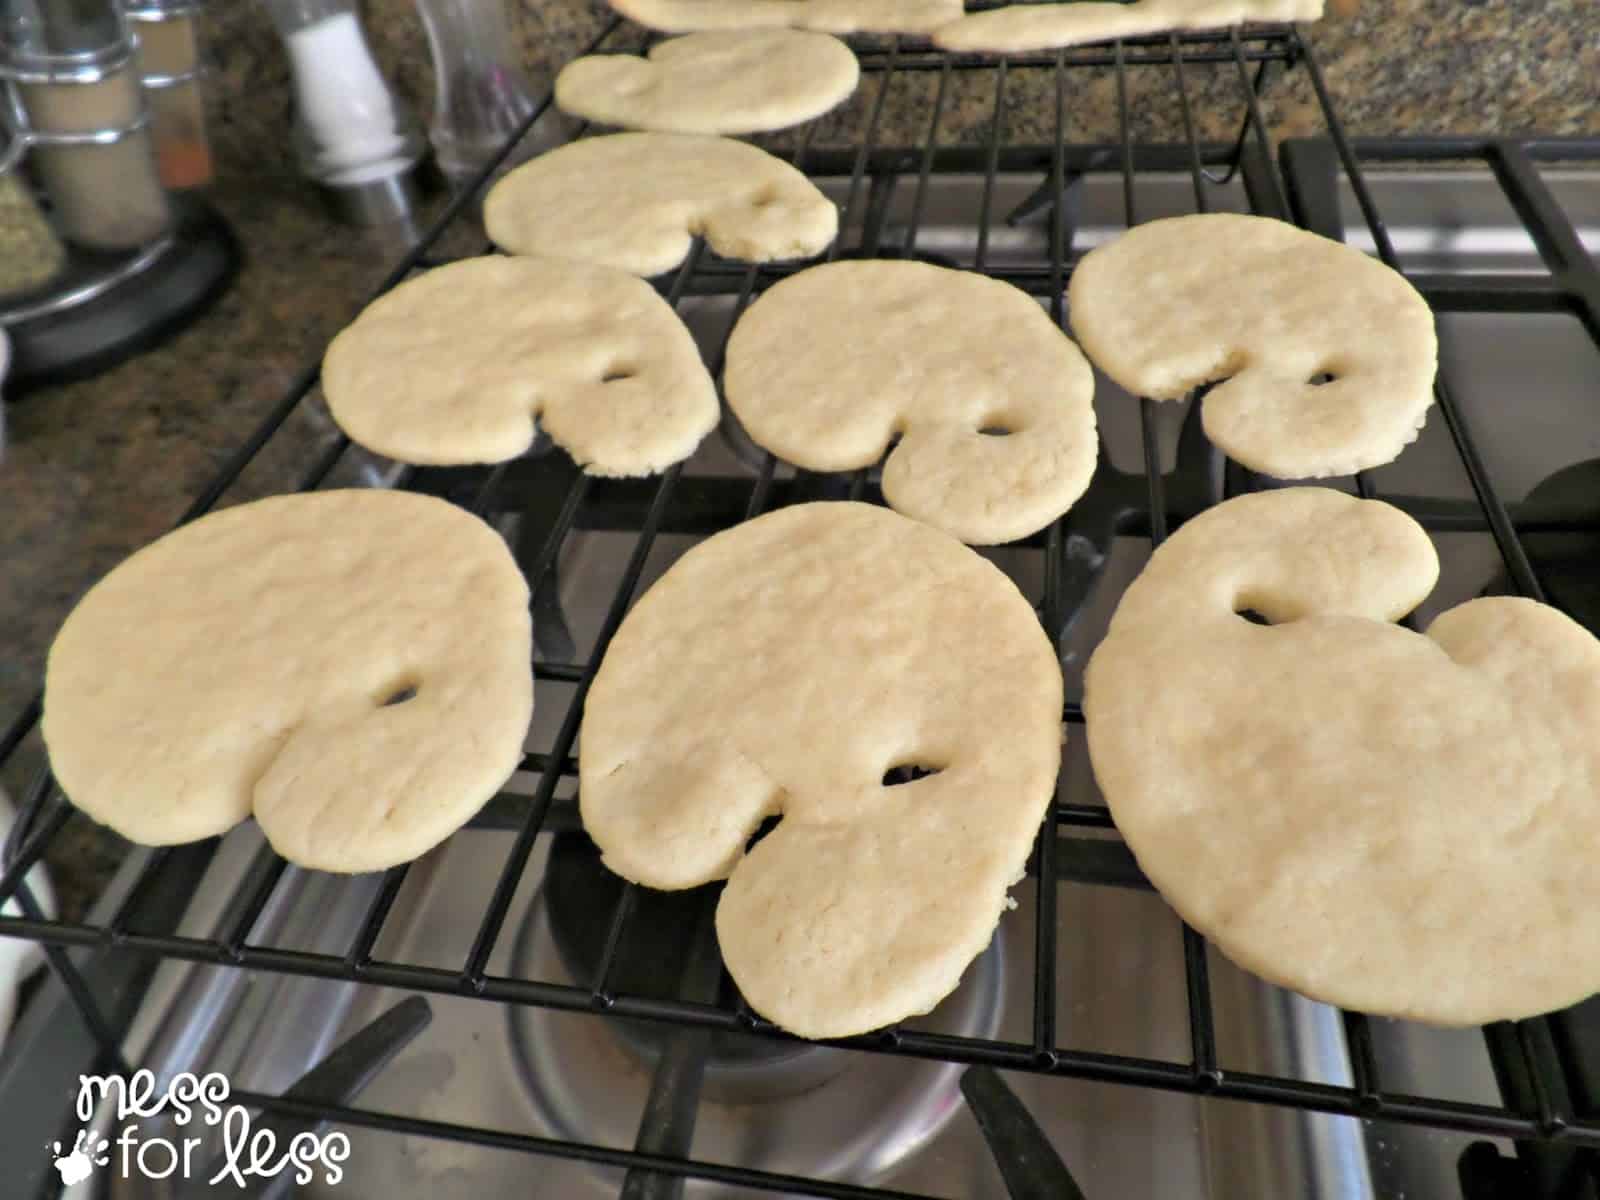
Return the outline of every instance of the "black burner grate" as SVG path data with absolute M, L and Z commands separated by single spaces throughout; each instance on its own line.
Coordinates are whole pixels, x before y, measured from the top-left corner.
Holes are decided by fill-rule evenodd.
M 1139 221 L 1137 177 L 1147 169 L 1188 173 L 1196 210 L 1206 211 L 1223 181 L 1241 173 L 1253 208 L 1340 237 L 1333 183 L 1343 173 L 1383 261 L 1399 266 L 1382 217 L 1362 174 L 1362 161 L 1487 160 L 1549 267 L 1549 276 L 1416 276 L 1416 282 L 1439 311 L 1573 311 L 1600 343 L 1600 274 L 1533 164 L 1538 161 L 1600 160 L 1600 140 L 1457 139 L 1351 140 L 1340 126 L 1308 39 L 1295 27 L 1268 27 L 1219 35 L 1174 35 L 1000 61 L 941 54 L 910 38 L 857 39 L 868 103 L 859 136 L 846 150 L 813 146 L 814 122 L 786 155 L 809 174 L 848 179 L 841 239 L 828 255 L 914 255 L 931 176 L 959 172 L 982 177 L 975 267 L 1046 298 L 1058 323 L 1074 253 L 1066 198 L 1071 180 L 1089 171 L 1121 174 L 1127 225 Z M 659 533 L 708 534 L 780 504 L 821 495 L 882 500 L 866 469 L 840 478 L 781 474 L 771 454 L 746 478 L 690 478 L 676 466 L 654 481 L 591 480 L 556 455 L 483 469 L 406 470 L 400 484 L 448 497 L 481 514 L 522 513 L 519 554 L 536 597 L 551 581 L 563 543 L 577 529 L 625 530 L 637 536 L 588 660 L 535 663 L 537 679 L 574 685 L 552 747 L 521 764 L 538 778 L 532 797 L 502 793 L 473 822 L 516 834 L 465 960 L 457 970 L 375 958 L 372 953 L 409 868 L 390 870 L 359 934 L 342 957 L 253 944 L 246 939 L 286 867 L 275 858 L 253 875 L 224 934 L 209 940 L 138 927 L 139 902 L 177 863 L 175 849 L 155 850 L 126 901 L 103 924 L 44 919 L 20 882 L 74 813 L 47 775 L 29 791 L 0 876 L 0 901 L 17 894 L 25 915 L 0 917 L 0 934 L 43 941 L 111 1067 L 121 1067 L 118 1031 L 63 950 L 78 945 L 458 996 L 785 1037 L 745 1008 L 620 994 L 609 985 L 637 889 L 623 888 L 590 987 L 492 975 L 486 970 L 538 837 L 577 828 L 576 807 L 556 790 L 576 774 L 575 745 L 584 697 L 606 646 L 628 609 Z M 1048 811 L 1030 868 L 1037 881 L 1032 1040 L 999 1042 L 896 1028 L 836 1043 L 872 1053 L 906 1055 L 1185 1092 L 1515 1139 L 1530 1157 L 1600 1145 L 1600 1116 L 1586 1102 L 1600 1065 L 1577 1052 L 1587 1040 L 1560 1015 L 1485 1030 L 1506 1100 L 1498 1107 L 1387 1091 L 1367 1017 L 1344 1013 L 1354 1087 L 1224 1069 L 1218 1060 L 1204 939 L 1183 929 L 1191 1046 L 1187 1060 L 1144 1058 L 1061 1045 L 1055 1020 L 1057 943 L 1077 931 L 1057 926 L 1056 881 L 1147 886 L 1102 807 L 1067 797 Z M 1161 474 L 1151 401 L 1141 401 L 1145 472 L 1141 480 L 1103 470 L 1080 507 L 1031 541 L 1045 559 L 1039 615 L 1058 645 L 1095 577 L 1080 547 L 1104 546 L 1107 531 L 1162 540 L 1176 523 L 1253 480 L 1209 451 L 1217 486 Z M 776 1175 L 725 1165 L 475 1128 L 303 1100 L 244 1096 L 269 1111 L 796 1194 L 859 1198 L 903 1193 Z M 1438 404 L 1477 498 L 1474 506 L 1405 505 L 1434 531 L 1489 531 L 1519 592 L 1543 597 L 1511 512 L 1496 491 L 1446 380 L 1439 381 Z M 1035 208 L 1048 211 L 1048 253 L 1039 261 L 991 265 L 997 176 L 1004 171 L 1041 177 Z M 797 268 L 720 262 L 699 243 L 662 288 L 671 303 L 707 294 L 734 297 L 728 327 L 758 291 Z M 1259 97 L 1273 80 L 1296 70 L 1308 77 L 1326 130 L 1322 136 L 1289 142 L 1275 161 Z M 1186 139 L 1173 147 L 1135 144 L 1128 81 L 1133 72 L 1171 72 Z M 1070 145 L 1065 135 L 1071 80 L 1084 68 L 1114 71 L 1118 115 L 1114 141 Z M 892 79 L 909 71 L 938 73 L 926 136 L 919 145 L 882 147 L 878 133 Z M 1236 141 L 1216 144 L 1197 137 L 1191 71 L 1199 63 L 1233 70 L 1241 116 Z M 317 383 L 312 364 L 183 516 L 187 522 L 213 508 Z M 935 137 L 956 81 L 987 80 L 993 100 L 983 144 L 941 146 Z M 1004 137 L 1009 89 L 1022 76 L 1054 90 L 1054 140 L 1018 145 Z M 437 247 L 471 202 L 471 191 L 456 198 L 376 292 L 442 261 Z M 888 241 L 886 190 L 895 180 L 914 190 L 903 240 Z M 39 718 L 37 699 L 0 736 L 0 762 L 13 754 Z M 310 465 L 300 488 L 319 488 L 350 448 L 342 438 Z M 635 48 L 640 34 L 614 20 L 592 48 Z M 1081 709 L 1069 700 L 1066 721 L 1082 724 Z M 1376 492 L 1365 476 L 1356 481 L 1362 496 Z M 709 364 L 720 375 L 723 345 Z

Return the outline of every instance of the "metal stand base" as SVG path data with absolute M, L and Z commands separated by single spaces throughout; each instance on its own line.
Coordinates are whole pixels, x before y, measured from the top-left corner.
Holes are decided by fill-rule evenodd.
M 154 346 L 198 316 L 230 283 L 241 259 L 238 243 L 222 217 L 204 201 L 192 196 L 174 197 L 176 221 L 172 238 L 140 261 L 133 271 L 126 262 L 109 272 L 109 282 L 102 276 L 71 280 L 72 289 L 85 297 L 67 304 L 17 306 L 15 318 L 0 309 L 0 317 L 12 339 L 14 356 L 7 388 L 8 399 L 17 398 L 32 387 L 90 377 Z

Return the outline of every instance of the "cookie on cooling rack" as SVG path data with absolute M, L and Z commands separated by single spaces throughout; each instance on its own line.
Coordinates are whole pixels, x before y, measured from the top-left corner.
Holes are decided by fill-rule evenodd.
M 1212 442 L 1244 466 L 1279 478 L 1298 479 L 1344 474 L 1389 463 L 1416 437 L 1430 407 L 1438 352 L 1433 317 L 1425 300 L 1400 274 L 1355 249 L 1270 218 L 1210 213 L 1142 224 L 1086 256 L 1072 275 L 1068 294 L 1072 330 L 1091 360 L 1131 394 L 1158 399 L 1178 399 L 1200 384 L 1225 379 L 1203 398 L 1203 427 Z
M 1128 3 L 1102 2 L 1015 4 L 969 14 L 938 29 L 933 40 L 942 48 L 964 52 L 1023 53 L 1049 50 L 1109 39 L 1140 36 L 1178 30 L 1217 29 L 1253 21 L 1266 22 L 1315 20 L 1323 14 L 1324 0 L 1134 0 Z
M 591 475 L 644 476 L 688 457 L 720 418 L 716 391 L 691 335 L 671 307 L 643 280 L 614 268 L 573 261 L 488 256 L 444 265 L 403 283 L 373 303 L 331 343 L 323 363 L 324 393 L 335 420 L 356 442 L 387 457 L 416 464 L 488 463 L 508 460 L 526 451 L 534 438 L 534 420 Z
M 899 511 L 976 545 L 1009 542 L 1032 534 L 1065 512 L 1087 487 L 1098 455 L 1091 368 L 1075 346 L 1032 298 L 1013 286 L 976 274 L 911 261 L 859 260 L 812 267 L 775 284 L 742 315 L 728 342 L 725 383 L 728 402 L 753 440 L 791 463 L 822 472 L 873 466 L 888 452 L 881 479 L 885 498 Z
M 591 55 L 571 61 L 556 77 L 556 102 L 567 113 L 606 125 L 634 129 L 706 134 L 752 133 L 781 129 L 821 116 L 848 98 L 859 82 L 859 67 L 854 53 L 840 39 L 824 34 L 786 29 L 758 29 L 699 33 L 660 42 L 643 58 L 630 55 Z
M 1445 612 L 1421 635 L 1391 623 L 1425 599 L 1439 568 L 1427 534 L 1399 509 L 1320 488 L 1292 488 L 1235 498 L 1191 520 L 1160 547 L 1125 594 L 1087 669 L 1084 705 L 1093 770 L 1120 829 L 1147 875 L 1178 912 L 1243 967 L 1316 999 L 1363 1011 L 1450 1025 L 1519 1018 L 1574 1003 L 1600 988 L 1600 794 L 1600 641 L 1559 611 L 1521 598 L 1479 598 Z M 1265 628 L 1239 614 L 1246 608 L 1275 623 Z M 1507 946 L 1517 947 L 1515 968 L 1504 965 Z
M 271 498 L 204 516 L 134 554 L 88 591 L 67 619 L 48 653 L 42 730 L 55 775 L 73 804 L 136 843 L 165 846 L 221 834 L 253 813 L 273 847 L 287 859 L 308 867 L 345 872 L 375 871 L 412 859 L 453 833 L 495 792 L 517 766 L 532 710 L 531 637 L 527 585 L 501 538 L 485 523 L 444 501 L 402 492 L 351 490 Z
M 786 27 L 804 28 L 832 34 L 879 33 L 926 34 L 962 16 L 962 0 L 610 0 L 611 7 L 639 24 L 673 34 L 705 30 Z
M 630 132 L 581 139 L 552 150 L 509 173 L 490 190 L 484 205 L 485 226 L 494 243 L 509 253 L 586 260 L 649 277 L 673 269 L 687 256 L 693 236 L 702 236 L 720 256 L 757 262 L 810 257 L 825 249 L 837 233 L 839 210 L 813 183 L 792 166 L 748 143 L 702 135 Z
M 1060 757 L 1062 678 L 1054 653 L 1028 602 L 998 569 L 951 537 L 882 508 L 854 503 L 814 503 L 787 508 L 718 534 L 681 557 L 630 612 L 610 646 L 586 702 L 580 757 L 580 807 L 585 827 L 614 871 L 646 886 L 678 890 L 727 877 L 716 920 L 724 960 L 751 1006 L 785 1028 L 808 1038 L 856 1034 L 927 1011 L 954 988 L 966 966 L 989 943 L 1052 795 Z M 911 764 L 937 773 L 890 786 L 890 771 Z M 781 814 L 782 822 L 747 854 L 746 845 L 765 818 Z

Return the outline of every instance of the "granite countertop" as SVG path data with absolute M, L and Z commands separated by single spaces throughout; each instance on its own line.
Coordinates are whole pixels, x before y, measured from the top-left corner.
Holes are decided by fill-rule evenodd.
M 256 4 L 233 4 L 212 12 L 210 33 L 220 69 L 209 85 L 208 106 L 220 177 L 209 196 L 238 233 L 247 259 L 234 287 L 196 323 L 164 345 L 95 379 L 40 391 L 8 407 L 7 445 L 0 463 L 0 508 L 6 528 L 0 567 L 0 722 L 8 721 L 36 688 L 49 640 L 78 594 L 128 553 L 163 533 L 280 396 L 293 375 L 351 315 L 397 255 L 395 245 L 333 226 L 295 170 L 289 147 L 288 70 L 280 46 Z M 1600 135 L 1600 47 L 1591 0 L 1547 0 L 1536 7 L 1508 0 L 1366 0 L 1358 17 L 1329 19 L 1313 29 L 1313 43 L 1348 127 L 1355 134 L 1516 132 Z M 608 14 L 592 0 L 507 0 L 534 84 L 546 87 L 558 65 L 594 38 Z M 370 0 L 364 7 L 381 64 L 420 115 L 429 112 L 431 84 L 425 41 L 409 0 Z M 302 405 L 226 499 L 233 502 L 285 489 L 333 432 L 314 403 Z M 67 913 L 78 914 L 123 849 L 118 839 L 75 817 L 51 858 Z M 1238 74 L 1228 65 L 1190 67 L 1187 80 L 1203 138 L 1231 138 L 1242 111 Z M 1115 82 L 1110 71 L 1074 72 L 1068 103 L 1068 136 L 1079 142 L 1115 139 Z M 1151 70 L 1130 78 L 1134 134 L 1143 141 L 1172 141 L 1182 135 L 1171 72 Z M 897 74 L 880 126 L 879 144 L 922 140 L 927 126 L 934 73 Z M 1054 123 L 1054 93 L 1046 72 L 1018 72 L 1008 92 L 1007 132 L 1015 140 L 1047 140 Z M 978 141 L 992 117 L 992 80 L 955 86 L 939 128 L 941 145 Z M 1276 135 L 1302 134 L 1322 128 L 1304 71 L 1273 84 L 1264 109 Z M 851 140 L 875 94 L 865 87 L 852 106 L 819 127 L 816 144 Z M 36 738 L 0 783 L 17 794 L 41 758 Z

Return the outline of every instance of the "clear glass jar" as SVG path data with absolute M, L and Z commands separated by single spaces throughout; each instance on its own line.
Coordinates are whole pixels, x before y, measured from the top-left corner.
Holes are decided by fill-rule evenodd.
M 454 185 L 459 185 L 481 168 L 521 127 L 537 106 L 529 83 L 515 57 L 503 0 L 414 0 L 428 37 L 435 70 L 435 104 L 429 134 L 439 168 Z
M 161 183 L 169 189 L 189 189 L 209 183 L 213 176 L 213 163 L 207 134 L 200 80 L 204 72 L 198 28 L 199 0 L 128 0 L 125 12 L 137 35 L 137 61 L 150 115 L 150 125 Z
M 56 230 L 69 241 L 95 250 L 124 251 L 151 244 L 170 230 L 172 213 L 156 170 L 142 94 L 132 62 L 133 42 L 121 13 L 112 0 L 102 4 L 36 5 L 33 0 L 17 0 L 0 8 L 0 75 L 6 76 L 15 121 L 28 148 L 28 164 L 49 197 Z

